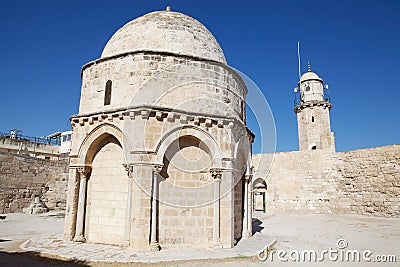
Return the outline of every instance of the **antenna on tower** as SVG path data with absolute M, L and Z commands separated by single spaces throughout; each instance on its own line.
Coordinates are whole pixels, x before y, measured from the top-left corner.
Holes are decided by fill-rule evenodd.
M 299 81 L 301 77 L 301 72 L 300 67 L 301 69 L 300 54 L 300 43 L 298 40 L 298 47 L 297 45 L 298 50 L 297 48 L 298 56 L 298 67 Z

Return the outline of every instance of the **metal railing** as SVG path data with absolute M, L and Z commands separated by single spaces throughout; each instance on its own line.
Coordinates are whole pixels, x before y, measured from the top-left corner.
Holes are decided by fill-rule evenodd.
M 300 105 L 306 102 L 308 102 L 303 100 L 305 97 L 302 95 L 298 93 L 295 93 L 294 104 L 295 107 Z M 328 90 L 327 92 L 326 90 L 322 96 L 323 100 L 324 101 L 330 103 L 330 98 Z M 312 96 L 314 97 L 314 93 Z
M 54 145 L 58 146 L 61 145 L 61 141 L 60 137 L 51 138 L 47 137 L 34 137 L 18 134 L 14 134 L 10 133 L 0 132 L 0 137 L 8 138 L 14 140 L 25 141 L 42 144 Z

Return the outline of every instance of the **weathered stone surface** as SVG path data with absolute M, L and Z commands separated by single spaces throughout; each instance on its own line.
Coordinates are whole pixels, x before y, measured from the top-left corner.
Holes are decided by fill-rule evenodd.
M 299 90 L 299 102 L 293 110 L 297 113 L 299 148 L 300 151 L 309 150 L 328 149 L 335 150 L 334 138 L 334 134 L 331 130 L 330 123 L 330 109 L 332 106 L 324 92 L 324 87 L 323 80 L 315 73 L 311 71 L 310 64 L 308 67 L 308 71 L 302 75 L 298 84 L 299 88 L 295 90 Z
M 244 171 L 249 168 L 251 132 L 246 129 L 245 116 L 245 102 L 247 88 L 241 77 L 227 65 L 221 49 L 209 31 L 197 21 L 185 15 L 175 12 L 162 11 L 148 14 L 134 20 L 118 30 L 105 47 L 101 58 L 87 64 L 82 69 L 82 84 L 79 114 L 72 116 L 73 138 L 70 156 L 70 179 L 66 212 L 65 239 L 78 241 L 97 242 L 129 246 L 136 250 L 157 250 L 161 247 L 181 246 L 204 247 L 212 246 L 231 248 L 243 232 L 242 185 Z M 86 168 L 91 169 L 86 174 L 81 171 Z
M 400 145 L 389 146 L 338 153 L 341 163 L 338 167 L 338 172 L 342 174 L 337 178 L 338 186 L 338 190 L 343 192 L 342 201 L 349 203 L 350 213 L 367 214 L 383 216 L 391 216 L 400 217 L 400 188 L 399 184 L 400 164 Z
M 32 195 L 40 196 L 40 198 L 46 205 L 50 209 L 64 209 L 66 202 L 66 195 L 68 175 L 67 170 L 67 160 L 58 161 L 41 159 L 22 155 L 0 152 L 0 213 L 19 212 L 24 208 L 28 207 L 32 200 Z
M 128 52 L 145 51 L 164 52 L 190 56 L 226 63 L 224 55 L 217 41 L 210 31 L 199 22 L 193 18 L 178 12 L 166 11 L 155 11 L 140 17 L 128 23 L 122 27 L 114 34 L 105 47 L 101 57 L 104 58 Z M 160 61 L 160 55 L 153 59 Z M 151 64 L 154 69 L 157 64 Z
M 255 179 L 260 178 L 265 179 L 267 186 L 266 208 L 268 213 L 275 214 L 284 212 L 293 213 L 351 213 L 399 217 L 400 213 L 399 207 L 400 193 L 399 181 L 400 165 L 400 145 L 381 147 L 336 153 L 330 150 L 299 151 L 278 153 L 265 156 L 274 157 L 272 166 L 258 165 L 256 169 Z M 262 155 L 253 155 L 253 162 L 257 165 Z

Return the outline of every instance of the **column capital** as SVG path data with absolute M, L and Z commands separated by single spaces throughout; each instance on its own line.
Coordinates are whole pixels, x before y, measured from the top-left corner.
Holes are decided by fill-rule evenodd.
M 255 171 L 255 167 L 253 166 L 249 167 L 247 167 L 246 172 L 247 175 L 254 175 Z
M 210 171 L 211 174 L 214 179 L 215 180 L 219 180 L 220 182 L 221 178 L 223 169 L 219 168 L 211 168 Z
M 246 174 L 245 177 L 245 181 L 248 183 L 252 180 L 253 176 L 252 174 Z
M 88 172 L 89 174 L 91 170 L 91 166 L 87 165 L 77 165 L 79 166 L 74 166 L 74 167 L 79 175 L 81 179 L 86 179 Z
M 125 170 L 126 171 L 129 178 L 133 178 L 133 171 L 134 165 L 129 163 L 125 163 L 123 164 L 122 164 Z
M 153 165 L 153 169 L 156 173 L 160 173 L 164 165 L 162 164 L 155 164 Z

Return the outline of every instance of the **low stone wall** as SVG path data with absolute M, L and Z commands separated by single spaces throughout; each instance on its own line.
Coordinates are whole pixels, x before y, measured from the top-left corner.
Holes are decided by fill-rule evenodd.
M 254 155 L 253 162 L 257 168 L 253 179 L 262 178 L 266 180 L 267 186 L 266 207 L 269 214 L 288 213 L 316 213 L 359 214 L 400 217 L 400 165 L 400 145 L 388 146 L 337 153 L 329 150 L 298 151 L 277 153 L 273 155 Z M 272 166 L 268 163 L 272 161 Z
M 31 201 L 33 195 L 37 195 L 46 204 L 49 209 L 64 209 L 65 207 L 68 176 L 68 171 L 67 167 L 68 163 L 67 159 L 54 161 L 46 160 L 23 155 L 18 155 L 10 153 L 0 152 L 0 213 L 21 212 L 23 208 L 28 207 Z

